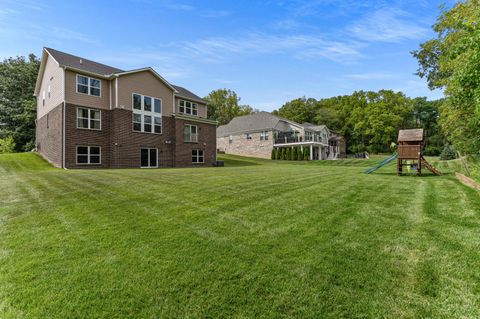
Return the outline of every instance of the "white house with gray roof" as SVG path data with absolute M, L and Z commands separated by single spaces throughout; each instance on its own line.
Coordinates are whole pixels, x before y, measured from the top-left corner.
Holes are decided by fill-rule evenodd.
M 317 160 L 336 159 L 346 156 L 346 146 L 343 137 L 330 130 L 327 126 L 308 123 L 301 124 L 279 117 L 267 112 L 259 112 L 234 118 L 227 124 L 217 128 L 217 147 L 218 151 L 237 155 L 264 158 L 270 158 L 273 148 L 291 148 L 293 147 L 308 148 L 310 160 Z

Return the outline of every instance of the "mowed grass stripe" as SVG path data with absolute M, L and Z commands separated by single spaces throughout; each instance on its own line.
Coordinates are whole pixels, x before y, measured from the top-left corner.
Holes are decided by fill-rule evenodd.
M 17 181 L 20 200 L 11 202 L 0 213 L 8 217 L 0 226 L 0 251 L 9 258 L 0 259 L 0 312 L 4 318 L 125 317 L 366 317 L 449 317 L 455 315 L 474 318 L 478 315 L 475 265 L 478 260 L 477 239 L 471 237 L 480 227 L 475 220 L 480 203 L 477 195 L 450 177 L 396 177 L 394 166 L 384 168 L 371 175 L 363 175 L 364 167 L 324 163 L 279 163 L 262 160 L 247 159 L 244 167 L 241 157 L 233 157 L 235 166 L 221 168 L 153 170 L 121 170 L 69 171 L 50 169 L 29 170 L 25 162 L 17 172 L 0 158 L 0 166 L 8 166 L 9 182 Z M 13 186 L 3 198 L 12 199 Z M 457 201 L 465 208 L 460 210 L 452 204 Z M 458 267 L 469 267 L 465 270 L 455 272 Z

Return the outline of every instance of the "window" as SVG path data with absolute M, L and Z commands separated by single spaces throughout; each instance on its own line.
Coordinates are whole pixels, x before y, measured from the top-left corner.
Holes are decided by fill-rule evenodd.
M 48 98 L 52 97 L 51 96 L 51 87 L 49 84 L 48 89 Z
M 101 111 L 87 108 L 77 108 L 77 128 L 97 130 L 101 130 Z
M 86 76 L 78 75 L 78 73 L 76 78 L 77 82 L 77 93 L 80 93 L 95 96 L 100 96 L 101 94 L 101 81 L 97 79 L 88 77 Z
M 184 142 L 196 142 L 198 141 L 198 137 L 197 130 L 198 129 L 196 125 L 192 125 L 186 124 L 184 126 Z
M 86 164 L 84 165 L 91 164 L 101 164 L 101 148 L 97 146 L 77 146 L 77 164 Z
M 267 139 L 268 141 L 268 131 L 261 131 L 260 136 L 260 140 L 266 141 Z
M 204 163 L 204 155 L 203 150 L 192 150 L 192 163 Z
M 155 98 L 134 93 L 132 98 L 133 120 L 133 130 L 139 132 L 153 133 L 162 134 L 162 104 L 160 99 Z
M 42 105 L 45 106 L 45 100 L 46 96 L 45 95 L 45 91 L 43 91 L 42 98 Z
M 251 133 L 247 133 L 246 132 L 245 137 L 247 140 L 252 140 L 252 136 Z
M 197 116 L 198 114 L 198 105 L 195 103 L 183 100 L 179 100 L 179 112 L 182 113 Z
M 158 167 L 158 149 L 154 148 L 142 148 L 141 151 L 141 167 L 144 168 L 148 168 L 148 167 L 152 168 Z
M 233 141 L 233 135 L 230 135 L 229 138 L 229 143 L 231 144 Z

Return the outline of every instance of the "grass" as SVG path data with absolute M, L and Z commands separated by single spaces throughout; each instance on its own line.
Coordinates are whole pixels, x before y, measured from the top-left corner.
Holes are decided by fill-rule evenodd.
M 0 155 L 0 318 L 202 318 L 206 317 L 267 318 L 480 318 L 480 197 L 478 192 L 464 186 L 452 176 L 396 177 L 394 165 L 387 166 L 370 175 L 362 172 L 380 159 L 319 162 L 276 162 L 224 156 L 226 167 L 190 169 L 63 170 L 52 168 L 35 154 Z

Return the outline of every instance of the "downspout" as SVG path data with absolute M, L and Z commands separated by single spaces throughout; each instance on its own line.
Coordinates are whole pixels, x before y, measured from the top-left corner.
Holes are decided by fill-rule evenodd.
M 66 116 L 66 72 L 65 67 L 63 67 L 63 77 L 64 87 L 62 115 L 62 166 L 65 170 L 66 169 L 65 150 L 66 144 L 65 140 L 66 126 L 65 124 Z

